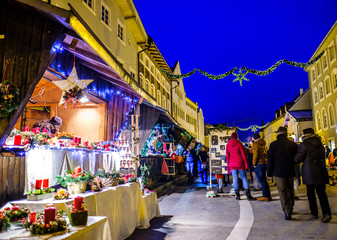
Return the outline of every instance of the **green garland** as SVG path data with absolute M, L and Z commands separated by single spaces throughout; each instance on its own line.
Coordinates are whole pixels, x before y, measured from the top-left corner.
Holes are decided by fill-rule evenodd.
M 250 128 L 254 134 L 257 130 L 265 127 L 270 123 L 268 121 L 268 123 L 262 126 L 254 125 L 252 125 L 247 128 L 241 128 L 237 127 L 238 130 L 243 131 L 248 131 Z
M 169 77 L 173 79 L 177 79 L 190 77 L 192 75 L 198 70 L 201 74 L 213 80 L 218 80 L 226 77 L 230 75 L 232 75 L 236 77 L 233 81 L 234 82 L 239 81 L 239 82 L 242 87 L 242 82 L 245 81 L 250 81 L 245 76 L 249 73 L 254 75 L 263 76 L 267 75 L 271 73 L 279 66 L 283 63 L 285 63 L 291 66 L 299 67 L 304 69 L 310 66 L 316 62 L 320 57 L 322 57 L 325 52 L 325 50 L 324 49 L 321 53 L 312 60 L 306 63 L 302 63 L 291 61 L 284 59 L 280 60 L 266 70 L 257 70 L 251 69 L 244 67 L 237 67 L 230 70 L 225 73 L 220 75 L 216 75 L 210 74 L 206 72 L 196 68 L 192 70 L 192 71 L 185 74 L 180 75 L 176 74 L 172 74 L 162 69 L 160 70 L 163 72 Z M 235 72 L 238 68 L 239 69 L 239 73 L 235 73 Z
M 20 94 L 19 89 L 13 85 L 13 84 L 8 81 L 3 81 L 5 82 L 0 83 L 0 118 L 2 118 L 6 117 L 12 112 L 16 110 L 19 106 L 20 102 L 20 97 L 19 99 Z

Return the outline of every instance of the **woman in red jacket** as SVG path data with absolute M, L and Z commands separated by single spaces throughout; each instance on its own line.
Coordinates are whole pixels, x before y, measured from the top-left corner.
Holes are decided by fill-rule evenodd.
M 238 134 L 235 132 L 233 132 L 229 141 L 226 147 L 226 156 L 228 167 L 228 172 L 231 172 L 233 179 L 234 188 L 236 195 L 236 199 L 240 201 L 240 195 L 238 181 L 238 175 L 239 173 L 243 182 L 243 186 L 245 190 L 246 196 L 249 201 L 253 200 L 257 200 L 251 196 L 249 186 L 246 175 L 245 170 L 248 169 L 248 163 L 244 150 L 242 143 L 238 140 Z

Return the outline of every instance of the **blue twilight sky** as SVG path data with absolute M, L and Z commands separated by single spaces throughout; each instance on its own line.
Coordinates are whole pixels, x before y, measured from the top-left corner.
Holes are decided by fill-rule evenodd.
M 234 67 L 246 67 L 258 70 L 265 70 L 279 60 L 284 59 L 300 62 L 308 62 L 311 57 L 337 19 L 337 0 L 259 0 L 255 1 L 231 0 L 212 0 L 208 1 L 194 0 L 172 0 L 168 1 L 148 0 L 134 0 L 135 4 L 148 35 L 152 37 L 171 68 L 178 59 L 183 74 L 197 68 L 216 75 L 226 72 Z M 309 86 L 307 73 L 303 69 L 283 64 L 272 73 L 266 76 L 245 75 L 251 81 L 243 83 L 242 88 L 238 82 L 233 83 L 234 75 L 216 81 L 211 80 L 197 72 L 190 77 L 184 79 L 185 90 L 188 97 L 202 108 L 206 124 L 227 123 L 242 127 L 247 127 L 253 124 L 261 124 L 262 120 L 266 123 L 274 118 L 276 110 L 286 102 L 290 101 L 300 92 L 300 88 L 307 89 Z M 238 137 L 243 141 L 247 141 L 252 132 L 247 132 Z

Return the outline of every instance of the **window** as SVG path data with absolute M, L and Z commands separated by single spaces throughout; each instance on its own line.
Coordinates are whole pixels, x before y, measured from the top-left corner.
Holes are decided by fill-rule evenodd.
M 312 81 L 314 82 L 316 80 L 315 69 L 312 69 Z
M 332 104 L 330 104 L 329 107 L 329 123 L 330 127 L 335 127 L 335 119 L 334 110 Z
M 331 93 L 330 83 L 330 79 L 328 76 L 325 80 L 325 84 L 326 94 L 327 95 Z
M 154 98 L 155 96 L 155 88 L 154 84 L 151 84 L 151 94 Z
M 164 109 L 168 108 L 166 106 L 166 98 L 163 94 L 162 99 L 162 105 Z
M 317 111 L 316 116 L 317 127 L 319 131 L 322 129 L 321 120 L 320 113 L 318 112 Z
M 321 62 L 317 61 L 317 66 L 316 64 L 317 68 L 317 75 L 320 75 L 321 73 L 320 63 Z
M 328 120 L 326 110 L 324 107 L 322 112 L 323 118 L 323 128 L 326 129 L 328 128 Z
M 330 59 L 330 65 L 331 63 L 331 62 L 335 60 L 335 54 L 336 46 L 335 48 L 333 41 L 329 47 Z
M 102 3 L 101 15 L 101 19 L 109 28 L 110 26 L 110 10 L 103 4 Z
M 83 3 L 87 4 L 85 5 L 87 6 L 91 9 L 94 10 L 94 0 L 83 0 Z
M 130 74 L 133 79 L 135 79 L 135 73 L 132 71 L 130 71 Z
M 326 69 L 328 67 L 327 60 L 327 56 L 325 53 L 323 60 L 323 69 Z
M 319 98 L 322 100 L 324 96 L 323 85 L 324 84 L 320 84 L 319 89 Z
M 334 88 L 337 88 L 337 71 L 333 74 L 334 78 L 333 76 L 334 82 Z
M 145 82 L 145 90 L 148 94 L 149 92 L 149 82 L 147 79 Z
M 156 99 L 158 104 L 161 105 L 161 94 L 159 90 L 157 90 L 157 98 Z
M 118 35 L 117 35 L 120 40 L 123 41 L 124 41 L 124 27 L 119 24 L 118 25 Z
M 171 110 L 170 100 L 167 100 L 167 108 L 170 112 Z

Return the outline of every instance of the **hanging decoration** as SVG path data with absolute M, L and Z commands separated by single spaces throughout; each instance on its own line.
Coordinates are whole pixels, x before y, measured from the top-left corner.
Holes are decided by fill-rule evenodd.
M 75 103 L 80 99 L 76 99 L 76 97 L 70 97 L 71 96 L 80 96 L 80 91 L 82 95 L 82 90 L 94 80 L 82 80 L 78 79 L 77 71 L 76 70 L 75 66 L 74 66 L 70 74 L 66 80 L 64 81 L 53 81 L 53 83 L 59 87 L 63 92 L 60 100 L 59 105 L 65 104 L 65 108 L 67 107 L 68 101 L 66 101 L 72 98 L 75 107 Z
M 291 61 L 284 59 L 280 60 L 277 62 L 272 66 L 266 70 L 257 70 L 244 67 L 237 67 L 230 70 L 223 74 L 219 75 L 213 75 L 196 68 L 192 70 L 192 71 L 182 75 L 172 74 L 162 69 L 160 70 L 163 72 L 169 77 L 173 79 L 187 78 L 194 74 L 197 70 L 202 74 L 210 79 L 214 80 L 218 80 L 226 77 L 230 75 L 232 75 L 236 77 L 233 81 L 234 82 L 239 81 L 239 82 L 242 87 L 242 81 L 250 81 L 245 76 L 249 73 L 254 75 L 263 76 L 267 75 L 271 73 L 279 66 L 283 63 L 285 63 L 291 66 L 299 67 L 304 69 L 308 67 L 314 63 L 320 58 L 322 57 L 325 52 L 325 50 L 323 50 L 319 55 L 312 60 L 306 63 L 302 63 Z M 238 69 L 240 69 L 239 70 L 238 74 L 234 72 Z
M 268 121 L 268 123 L 262 126 L 254 125 L 252 125 L 247 128 L 241 128 L 237 127 L 238 130 L 243 131 L 247 131 L 251 129 L 251 131 L 255 133 L 257 131 L 259 130 L 257 129 L 265 128 L 269 123 Z
M 9 65 L 9 61 L 5 58 L 6 65 L 3 76 L 2 81 L 0 84 L 0 118 L 2 118 L 7 117 L 10 113 L 14 111 L 18 108 L 20 104 L 19 100 L 20 92 L 18 88 L 14 86 L 11 82 L 3 80 L 5 79 L 7 70 Z

